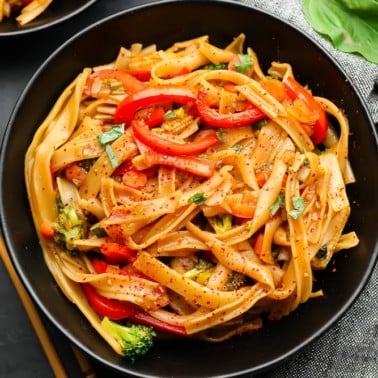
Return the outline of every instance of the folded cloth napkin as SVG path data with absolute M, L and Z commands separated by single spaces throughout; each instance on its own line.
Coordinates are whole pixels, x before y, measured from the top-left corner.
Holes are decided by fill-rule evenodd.
M 271 378 L 292 378 L 299 377 L 324 378 L 328 377 L 337 378 L 373 378 L 378 376 L 378 302 L 375 295 L 378 291 L 378 266 L 376 266 L 365 289 L 354 304 L 338 322 L 319 339 L 314 342 L 287 362 L 266 375 Z M 346 53 L 336 50 L 328 40 L 313 30 L 307 22 L 302 11 L 302 0 L 244 0 L 240 2 L 268 11 L 304 31 L 326 49 L 343 68 L 350 81 L 354 83 L 360 92 L 375 123 L 378 123 L 378 97 L 373 91 L 373 83 L 378 77 L 378 65 L 369 62 L 357 55 Z

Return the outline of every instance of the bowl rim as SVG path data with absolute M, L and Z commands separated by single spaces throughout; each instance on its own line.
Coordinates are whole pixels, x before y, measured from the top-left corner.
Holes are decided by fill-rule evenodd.
M 92 23 L 76 33 L 51 53 L 28 81 L 17 100 L 5 129 L 1 144 L 0 159 L 0 173 L 4 171 L 5 148 L 11 135 L 11 130 L 17 116 L 18 110 L 27 97 L 31 87 L 52 60 L 75 41 L 103 24 L 108 23 L 117 18 L 138 11 L 164 5 L 183 3 L 186 0 L 160 0 L 151 3 L 139 5 L 119 11 Z M 240 375 L 261 372 L 265 371 L 282 363 L 319 338 L 339 320 L 353 304 L 361 294 L 378 262 L 378 243 L 376 242 L 367 267 L 361 280 L 351 295 L 342 307 L 309 337 L 302 342 L 293 347 L 286 353 L 268 362 L 249 368 L 244 371 L 222 375 L 222 377 L 235 377 Z M 156 377 L 153 375 L 140 374 L 123 366 L 121 371 L 119 366 L 99 356 L 71 334 L 54 317 L 39 298 L 32 285 L 25 276 L 12 248 L 12 243 L 3 211 L 0 215 L 2 234 L 10 256 L 18 274 L 30 295 L 49 320 L 69 341 L 77 346 L 94 359 L 117 372 L 127 373 L 131 375 L 146 378 Z M 241 3 L 236 0 L 195 0 L 191 3 L 223 4 L 252 10 L 272 18 L 301 34 L 328 58 L 348 81 L 355 93 L 369 123 L 371 133 L 375 140 L 375 144 L 378 151 L 378 135 L 370 112 L 359 88 L 355 86 L 353 82 L 338 61 L 315 39 L 309 33 L 297 26 L 292 24 L 276 15 L 267 11 L 246 3 Z M 0 185 L 0 208 L 3 209 L 3 189 Z M 217 375 L 211 377 L 221 377 Z

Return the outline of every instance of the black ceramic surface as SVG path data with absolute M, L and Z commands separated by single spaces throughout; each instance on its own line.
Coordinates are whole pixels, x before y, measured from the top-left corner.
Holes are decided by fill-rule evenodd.
M 142 377 L 228 377 L 261 371 L 280 363 L 321 334 L 347 310 L 364 286 L 378 255 L 377 229 L 375 221 L 378 203 L 378 172 L 366 163 L 377 160 L 377 139 L 372 122 L 360 97 L 339 66 L 332 62 L 331 58 L 304 34 L 291 26 L 261 11 L 235 3 L 219 1 L 170 1 L 132 9 L 107 19 L 80 33 L 52 55 L 33 77 L 17 103 L 7 129 L 1 151 L 1 174 L 0 209 L 4 237 L 17 270 L 30 293 L 46 315 L 70 340 L 96 359 L 119 372 Z M 168 47 L 172 42 L 206 34 L 214 44 L 224 46 L 242 31 L 247 35 L 247 44 L 255 48 L 265 71 L 273 59 L 292 64 L 298 79 L 313 88 L 316 94 L 328 97 L 345 110 L 351 125 L 350 158 L 358 183 L 348 187 L 353 211 L 347 228 L 357 231 L 361 242 L 357 248 L 339 253 L 329 269 L 317 275 L 317 285 L 323 288 L 325 296 L 302 305 L 296 312 L 278 322 L 266 323 L 263 329 L 251 335 L 241 336 L 219 344 L 208 344 L 180 339 L 160 338 L 150 354 L 133 365 L 115 354 L 90 326 L 78 310 L 63 296 L 45 266 L 35 233 L 25 192 L 23 173 L 23 158 L 34 133 L 60 93 L 83 67 L 104 63 L 114 58 L 120 46 L 129 46 L 132 42 L 157 43 L 160 48 Z
M 96 1 L 97 0 L 54 0 L 45 11 L 35 19 L 23 26 L 18 25 L 14 15 L 13 16 L 0 22 L 0 38 L 5 37 L 15 36 L 36 31 L 41 30 L 54 25 L 78 14 Z

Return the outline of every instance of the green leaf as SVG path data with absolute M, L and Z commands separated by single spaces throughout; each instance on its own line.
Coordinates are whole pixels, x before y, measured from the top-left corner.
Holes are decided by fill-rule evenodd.
M 378 63 L 378 0 L 304 0 L 302 9 L 306 19 L 313 29 L 320 33 L 329 37 L 335 48 L 345 52 L 361 54 L 365 59 L 374 63 Z
M 206 198 L 203 192 L 199 192 L 195 194 L 188 199 L 188 203 L 194 203 L 198 205 L 201 205 L 205 203 L 206 199 Z
M 243 148 L 244 147 L 240 144 L 236 144 L 230 147 L 230 148 L 236 152 L 241 152 Z
M 124 124 L 120 124 L 122 125 L 115 125 L 109 130 L 101 134 L 97 137 L 100 144 L 105 145 L 119 138 L 124 132 Z
M 246 54 L 238 54 L 239 60 L 240 58 L 240 63 L 235 63 L 234 66 L 237 72 L 247 75 L 250 72 L 252 68 L 252 60 L 250 55 Z
M 378 12 L 378 1 L 376 0 L 338 0 L 338 2 L 342 4 L 345 7 L 351 10 L 359 12 Z
M 111 165 L 114 169 L 118 164 L 118 163 L 116 155 L 115 156 L 114 152 L 109 144 L 106 144 L 105 146 L 105 150 L 109 159 Z
M 303 212 L 305 205 L 304 199 L 300 197 L 293 197 L 292 200 L 293 209 L 289 211 L 289 214 L 292 218 L 297 219 L 300 217 Z
M 210 70 L 220 70 L 227 69 L 227 64 L 223 63 L 219 63 L 221 64 L 210 64 L 203 66 L 203 69 Z
M 219 141 L 223 143 L 224 141 L 224 134 L 223 130 L 220 129 L 216 131 L 216 134 L 219 140 Z
M 273 217 L 278 211 L 284 207 L 284 203 L 285 199 L 284 194 L 281 193 L 277 198 L 273 204 L 269 206 L 270 215 Z

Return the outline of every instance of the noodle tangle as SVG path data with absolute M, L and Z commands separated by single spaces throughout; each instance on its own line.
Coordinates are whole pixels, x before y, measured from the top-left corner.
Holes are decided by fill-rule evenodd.
M 47 266 L 64 293 L 80 310 L 92 325 L 117 353 L 123 354 L 119 344 L 101 325 L 103 314 L 98 313 L 81 288 L 88 283 L 102 298 L 127 304 L 162 323 L 181 329 L 185 334 L 213 342 L 220 342 L 235 335 L 260 328 L 264 317 L 279 319 L 293 311 L 301 304 L 322 293 L 314 287 L 315 270 L 325 268 L 337 251 L 355 246 L 359 242 L 355 232 L 343 233 L 351 210 L 345 186 L 355 180 L 348 159 L 348 122 L 341 109 L 326 98 L 313 96 L 310 90 L 296 82 L 292 68 L 288 63 L 273 62 L 266 74 L 262 71 L 257 54 L 249 47 L 244 54 L 245 35 L 240 34 L 225 49 L 212 45 L 207 35 L 176 43 L 165 50 L 136 43 L 128 48 L 122 47 L 114 61 L 99 67 L 85 68 L 62 93 L 37 131 L 25 157 L 25 177 L 29 201 Z M 319 142 L 318 133 L 324 134 Z

